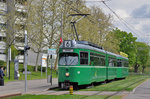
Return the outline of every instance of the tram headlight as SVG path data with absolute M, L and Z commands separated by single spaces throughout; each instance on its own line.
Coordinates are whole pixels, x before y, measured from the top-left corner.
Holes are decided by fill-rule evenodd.
M 65 74 L 67 78 L 69 76 L 69 72 L 68 72 Z

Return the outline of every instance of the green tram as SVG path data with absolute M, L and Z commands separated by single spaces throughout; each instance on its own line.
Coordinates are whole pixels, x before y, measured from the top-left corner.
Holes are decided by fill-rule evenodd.
M 66 88 L 70 86 L 71 85 L 75 86 L 74 87 L 82 85 L 86 85 L 93 84 L 99 82 L 103 82 L 109 80 L 117 79 L 121 78 L 125 78 L 128 74 L 128 58 L 106 51 L 96 45 L 86 41 L 85 41 L 66 40 L 65 40 L 61 46 L 60 45 L 59 53 L 58 72 L 58 79 L 59 87 L 62 88 Z

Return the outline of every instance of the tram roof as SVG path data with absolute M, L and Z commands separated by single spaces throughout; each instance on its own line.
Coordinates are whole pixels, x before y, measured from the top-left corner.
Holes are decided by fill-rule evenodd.
M 116 56 L 119 58 L 127 59 L 129 58 L 119 55 Z
M 106 51 L 107 53 L 107 54 L 115 56 L 121 58 L 128 59 L 128 58 L 114 53 Z
M 61 44 L 60 48 L 74 48 L 87 49 L 99 52 L 107 53 L 107 54 L 121 58 L 128 59 L 127 57 L 124 57 L 120 55 L 107 51 L 104 50 L 103 47 L 100 47 L 95 44 L 91 43 L 92 42 L 82 41 L 69 40 L 65 40 L 67 41 L 71 41 L 72 46 L 70 47 L 65 47 L 64 42 L 66 41 L 64 41 L 62 45 Z
M 68 47 L 71 48 L 76 48 L 87 49 L 96 51 L 106 53 L 106 52 L 103 48 L 96 45 L 90 42 L 84 41 L 80 41 L 70 40 L 72 42 L 72 47 Z M 62 48 L 69 48 L 64 46 L 64 41 L 63 44 L 59 47 Z M 70 41 L 68 40 L 66 40 L 66 41 Z

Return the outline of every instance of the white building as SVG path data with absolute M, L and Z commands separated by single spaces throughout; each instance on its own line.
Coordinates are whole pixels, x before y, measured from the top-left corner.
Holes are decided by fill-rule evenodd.
M 16 49 L 19 51 L 19 55 L 17 56 L 19 60 L 20 63 L 23 63 L 24 61 L 24 32 L 26 27 L 24 23 L 26 21 L 27 13 L 28 15 L 27 10 L 27 0 L 15 0 L 15 5 L 14 3 L 15 11 L 15 15 L 19 15 L 19 17 L 16 17 L 15 22 L 15 27 L 16 25 L 14 32 L 15 30 L 15 40 L 13 41 Z M 6 16 L 9 8 L 7 7 L 9 7 L 7 2 L 6 1 L 8 0 L 0 0 L 0 60 L 6 61 L 6 42 L 5 44 L 6 36 L 6 28 L 8 29 L 7 25 L 8 21 L 5 19 L 7 19 Z M 28 52 L 28 65 L 32 65 L 34 66 L 36 62 L 36 58 L 37 54 L 30 50 Z M 43 53 L 40 53 L 38 63 L 40 65 L 42 61 L 42 57 Z M 47 54 L 47 51 L 45 51 L 49 48 L 48 47 L 44 47 L 43 49 Z M 13 1 L 14 0 L 12 0 L 10 0 L 10 2 Z M 23 35 L 18 35 L 18 34 L 22 34 Z
M 6 21 L 7 17 L 6 19 L 7 12 L 7 9 L 10 9 L 7 7 L 9 7 L 7 2 L 5 1 L 7 0 L 0 0 L 0 60 L 6 61 L 6 42 L 5 44 L 6 36 L 7 20 Z M 16 12 L 14 13 L 18 13 L 21 17 L 20 18 L 16 18 L 15 21 L 15 26 L 18 26 L 16 25 L 24 27 L 26 26 L 23 24 L 23 20 L 25 20 L 25 19 L 22 15 L 22 14 L 25 15 L 27 14 L 26 5 L 27 0 L 14 0 L 15 5 L 14 3 L 15 10 Z M 24 39 L 22 35 L 22 37 L 17 35 L 17 33 L 21 33 L 21 31 L 23 35 L 23 31 L 22 31 L 18 29 L 17 31 L 17 29 L 13 31 L 17 32 L 16 33 L 15 37 L 16 39 L 14 41 L 15 47 L 18 51 L 19 49 L 19 55 L 18 57 L 20 62 L 23 62 L 24 58 L 23 59 L 24 51 Z M 9 1 L 12 2 L 12 0 Z M 14 17 L 13 15 L 12 17 Z

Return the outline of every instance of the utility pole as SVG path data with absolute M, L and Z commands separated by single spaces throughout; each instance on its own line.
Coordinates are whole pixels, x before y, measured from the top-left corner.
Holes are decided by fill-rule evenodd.
M 27 92 L 27 57 L 28 53 L 27 52 L 30 48 L 28 45 L 27 32 L 25 29 L 25 38 L 24 51 L 24 61 L 25 75 L 25 92 Z
M 27 90 L 27 52 L 26 48 L 27 44 L 27 31 L 25 31 L 25 39 L 24 52 L 24 62 L 25 74 L 25 93 Z

